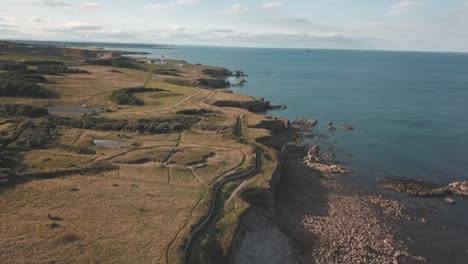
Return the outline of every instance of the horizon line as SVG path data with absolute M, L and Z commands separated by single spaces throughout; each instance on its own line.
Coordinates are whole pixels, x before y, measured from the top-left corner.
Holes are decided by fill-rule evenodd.
M 22 39 L 1 39 L 0 37 L 0 41 L 21 42 L 41 42 L 45 43 L 50 42 L 78 43 L 83 44 L 109 44 L 132 45 L 152 45 L 164 47 L 169 48 L 173 48 L 178 46 L 201 47 L 226 48 L 234 48 L 257 49 L 283 49 L 296 50 L 337 51 L 350 51 L 373 52 L 397 52 L 420 53 L 447 53 L 464 54 L 468 54 L 468 51 L 461 51 L 439 50 L 415 50 L 393 49 L 376 49 L 340 48 L 311 48 L 303 47 L 299 48 L 289 47 L 272 47 L 250 46 L 242 46 L 220 45 L 198 44 L 181 44 L 149 43 L 127 42 L 105 41 L 94 41 L 60 40 L 44 40 Z

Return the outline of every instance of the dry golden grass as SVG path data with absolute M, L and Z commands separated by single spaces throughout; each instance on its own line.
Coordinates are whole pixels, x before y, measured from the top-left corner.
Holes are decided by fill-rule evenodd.
M 27 152 L 22 155 L 23 162 L 27 166 L 21 171 L 26 173 L 31 172 L 51 172 L 63 169 L 78 168 L 88 164 L 91 161 L 92 157 L 81 155 L 69 153 L 59 149 L 55 149 L 39 150 L 35 150 Z
M 166 251 L 169 247 L 169 260 L 176 263 L 180 261 L 180 246 L 189 233 L 191 226 L 199 221 L 211 204 L 210 184 L 227 173 L 250 166 L 254 157 L 252 147 L 220 133 L 201 129 L 192 129 L 181 134 L 141 135 L 130 133 L 93 131 L 80 129 L 60 128 L 57 143 L 79 147 L 86 147 L 98 150 L 96 155 L 78 155 L 58 149 L 39 150 L 23 153 L 27 171 L 35 172 L 62 169 L 72 165 L 80 166 L 99 161 L 111 162 L 119 165 L 120 170 L 91 176 L 71 176 L 60 179 L 33 181 L 0 192 L 0 263 L 124 263 L 166 263 Z M 181 109 L 203 108 L 222 112 L 219 116 L 202 122 L 229 127 L 235 124 L 236 116 L 244 114 L 246 125 L 255 125 L 264 118 L 241 109 L 214 107 L 209 103 L 218 100 L 252 100 L 252 97 L 168 84 L 161 81 L 163 76 L 140 71 L 117 69 L 123 73 L 111 72 L 111 67 L 85 66 L 79 68 L 93 72 L 89 75 L 47 76 L 51 82 L 46 87 L 60 94 L 62 98 L 53 100 L 54 105 L 69 105 L 78 106 L 85 103 L 93 107 L 113 108 L 115 112 L 103 112 L 102 116 L 117 118 L 147 118 L 173 114 Z M 118 107 L 107 99 L 117 89 L 142 86 L 165 89 L 169 92 L 137 94 L 147 105 Z M 111 149 L 94 147 L 93 139 L 106 139 L 123 140 L 130 143 L 127 147 Z M 205 76 L 199 71 L 208 67 L 185 64 L 180 68 L 182 77 L 191 80 Z M 0 98 L 0 103 L 25 103 L 42 106 L 49 100 L 14 98 Z M 264 129 L 245 128 L 243 132 L 249 141 L 268 134 Z M 233 210 L 225 229 L 231 230 L 240 211 Z M 259 181 L 266 182 L 274 162 L 266 165 L 264 174 Z M 48 218 L 48 214 L 64 219 L 54 222 Z M 176 68 L 180 61 L 169 61 L 169 67 Z M 50 228 L 52 222 L 58 223 L 60 227 Z M 8 129 L 8 124 L 1 124 L 0 129 Z M 194 164 L 195 160 L 205 164 Z
M 0 231 L 2 235 L 0 239 L 0 263 L 7 263 L 74 263 L 165 263 L 165 251 L 169 242 L 185 222 L 192 207 L 199 196 L 199 189 L 196 188 L 135 180 L 132 176 L 117 176 L 117 171 L 106 174 L 89 177 L 74 176 L 61 179 L 34 181 L 3 192 L 0 202 Z M 64 219 L 60 221 L 53 221 L 48 218 L 48 214 Z M 56 222 L 61 226 L 53 229 L 49 225 Z

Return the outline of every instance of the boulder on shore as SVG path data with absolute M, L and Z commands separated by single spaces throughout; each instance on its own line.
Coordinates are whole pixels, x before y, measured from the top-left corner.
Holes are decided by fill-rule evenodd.
M 449 187 L 451 191 L 455 194 L 463 196 L 468 196 L 468 181 L 464 181 L 466 182 L 456 182 L 449 184 Z

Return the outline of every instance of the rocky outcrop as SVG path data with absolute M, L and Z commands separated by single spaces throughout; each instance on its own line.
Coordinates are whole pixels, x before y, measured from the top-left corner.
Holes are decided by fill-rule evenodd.
M 452 193 L 463 196 L 468 196 L 468 181 L 464 181 L 466 182 L 456 182 L 449 184 L 449 189 L 450 189 Z
M 434 196 L 445 196 L 453 194 L 464 196 L 468 196 L 468 181 L 462 182 L 456 182 L 445 185 L 425 182 L 417 180 L 411 179 L 405 179 L 385 178 L 378 183 L 379 187 L 404 193 L 413 196 L 429 197 Z
M 272 109 L 272 106 L 269 101 L 251 100 L 253 101 L 234 101 L 220 100 L 222 101 L 217 101 L 213 103 L 213 105 L 221 107 L 232 107 L 245 109 L 251 112 L 265 112 L 270 109 Z
M 196 80 L 196 86 L 208 87 L 209 88 L 220 89 L 230 87 L 230 82 L 224 79 L 212 78 L 200 78 Z
M 209 76 L 213 78 L 227 77 L 232 75 L 233 73 L 227 69 L 223 68 L 208 68 L 210 69 L 206 69 L 202 70 L 202 73 Z

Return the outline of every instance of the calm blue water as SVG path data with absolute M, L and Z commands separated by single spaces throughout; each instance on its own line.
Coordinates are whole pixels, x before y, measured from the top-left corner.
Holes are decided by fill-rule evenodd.
M 395 176 L 425 178 L 438 181 L 468 180 L 467 164 L 468 154 L 468 54 L 447 53 L 315 50 L 310 53 L 293 49 L 265 49 L 198 47 L 181 46 L 171 50 L 163 50 L 131 46 L 124 49 L 150 52 L 157 58 L 163 53 L 166 57 L 186 60 L 190 62 L 221 66 L 234 70 L 240 69 L 249 74 L 248 85 L 235 91 L 259 97 L 264 97 L 275 103 L 285 103 L 290 108 L 272 114 L 292 119 L 307 118 L 319 120 L 320 124 L 317 129 L 327 137 L 322 143 L 335 149 L 343 163 L 349 164 L 356 172 L 357 178 L 366 181 L 385 176 Z M 356 127 L 356 131 L 348 132 L 339 130 L 332 132 L 326 131 L 326 124 L 330 120 L 337 125 L 350 124 Z M 352 158 L 346 157 L 350 153 Z

